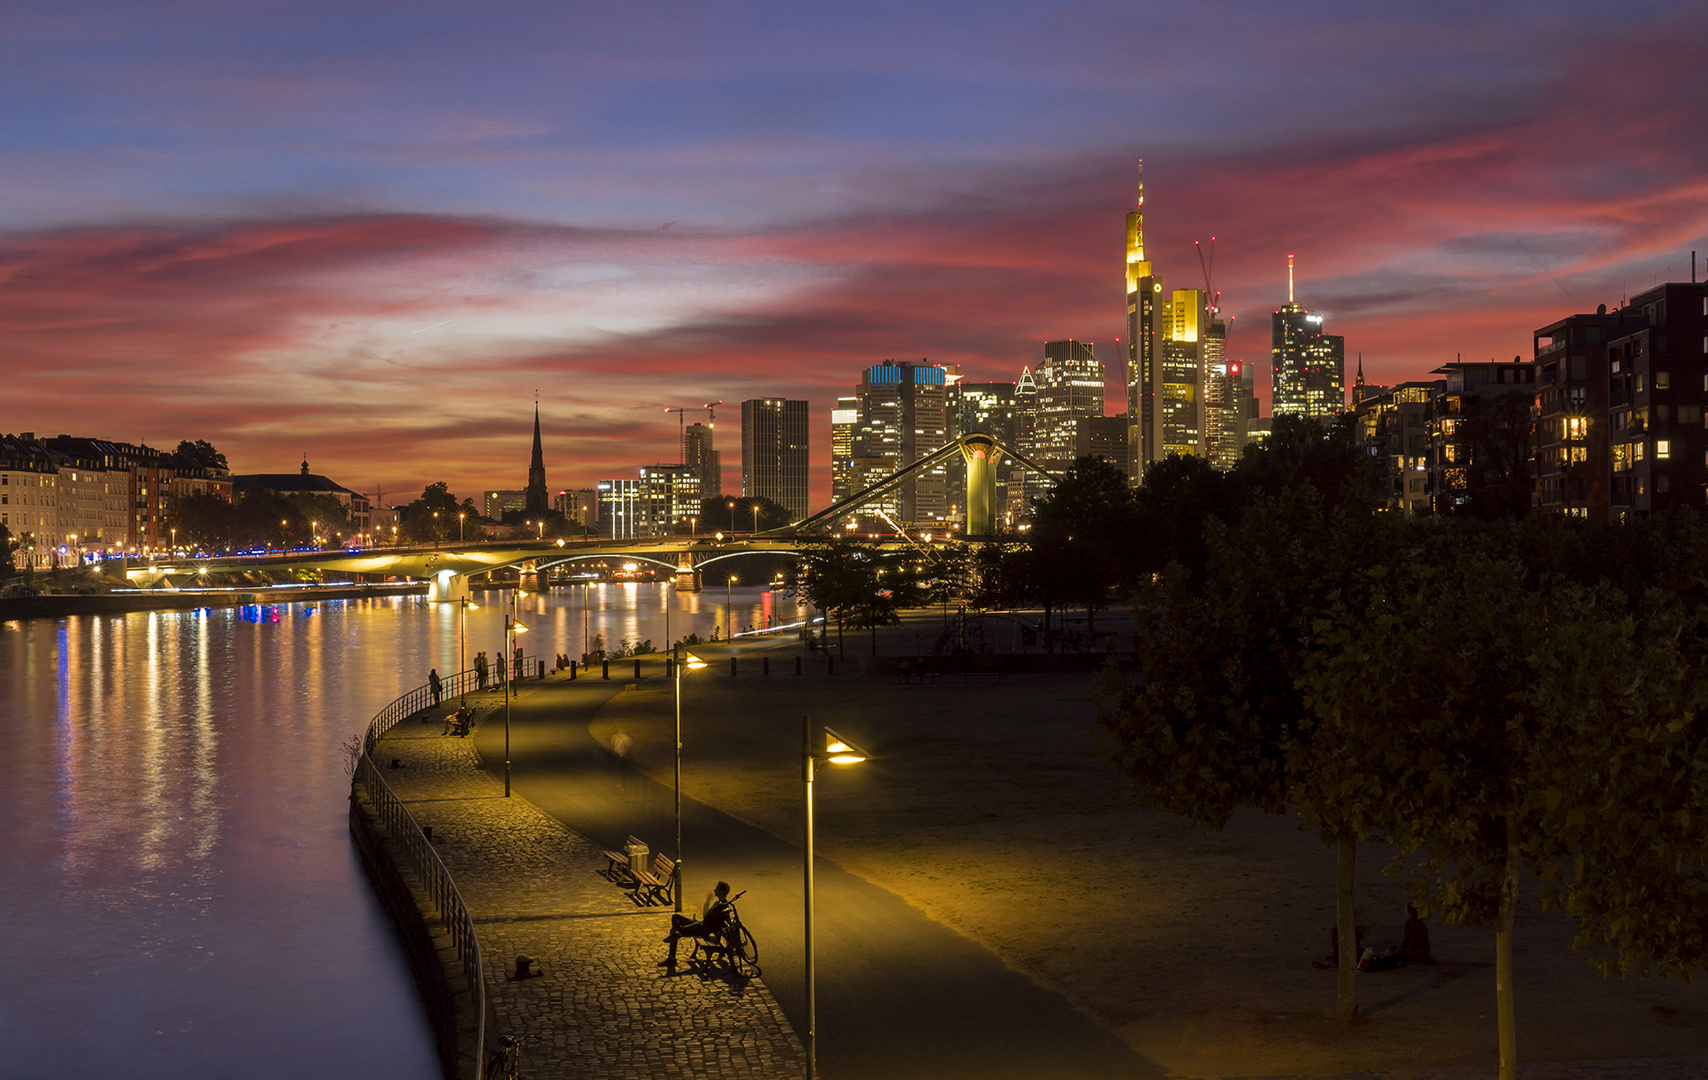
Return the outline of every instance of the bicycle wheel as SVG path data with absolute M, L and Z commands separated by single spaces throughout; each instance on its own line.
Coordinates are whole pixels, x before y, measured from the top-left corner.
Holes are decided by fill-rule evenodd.
M 758 963 L 758 952 L 756 943 L 750 932 L 744 926 L 740 928 L 739 938 L 735 943 L 731 953 L 732 964 L 743 974 L 757 976 L 762 974 Z

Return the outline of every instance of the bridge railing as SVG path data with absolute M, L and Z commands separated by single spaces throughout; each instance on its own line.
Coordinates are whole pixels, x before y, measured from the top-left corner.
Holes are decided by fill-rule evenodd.
M 366 789 L 382 825 L 396 843 L 396 855 L 401 865 L 413 873 L 431 900 L 450 937 L 471 996 L 471 1005 L 477 1018 L 474 1050 L 476 1080 L 484 1077 L 486 1007 L 481 953 L 470 915 L 452 877 L 413 815 L 384 779 L 371 756 L 380 739 L 398 723 L 434 705 L 434 696 L 430 686 L 421 686 L 406 692 L 378 712 L 371 720 L 364 737 L 363 750 L 356 763 L 355 778 Z M 441 679 L 440 700 L 476 690 L 480 679 L 474 670 L 465 670 Z M 538 659 L 524 656 L 521 669 L 525 672 Z M 501 686 L 503 673 L 494 671 L 491 686 Z

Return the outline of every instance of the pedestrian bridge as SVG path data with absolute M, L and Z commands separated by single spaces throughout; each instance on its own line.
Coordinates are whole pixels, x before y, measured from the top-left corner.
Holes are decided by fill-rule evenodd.
M 468 594 L 468 575 L 514 566 L 526 573 L 539 573 L 577 560 L 618 560 L 657 565 L 671 570 L 683 588 L 697 588 L 701 571 L 710 565 L 738 557 L 765 554 L 799 555 L 802 551 L 853 541 L 836 537 L 835 523 L 947 460 L 959 456 L 967 467 L 966 540 L 987 540 L 995 537 L 997 465 L 1005 455 L 1052 482 L 1056 478 L 985 433 L 969 433 L 829 508 L 778 529 L 730 536 L 723 534 L 620 539 L 504 541 L 270 554 L 158 561 L 128 568 L 125 576 L 141 587 L 177 587 L 207 575 L 252 572 L 318 571 L 427 579 L 435 600 L 456 600 Z M 914 546 L 905 529 L 891 521 L 898 533 L 876 543 L 889 549 Z

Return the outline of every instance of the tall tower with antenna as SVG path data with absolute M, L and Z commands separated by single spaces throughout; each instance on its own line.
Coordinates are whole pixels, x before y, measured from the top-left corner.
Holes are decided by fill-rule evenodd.
M 1294 286 L 1294 256 L 1288 255 L 1288 303 L 1272 315 L 1272 412 L 1274 416 L 1297 415 L 1313 418 L 1333 417 L 1345 411 L 1344 340 L 1341 336 L 1324 334 L 1323 315 L 1311 313 L 1296 301 Z
M 1143 162 L 1139 160 L 1136 206 L 1126 214 L 1126 260 L 1125 264 L 1128 434 L 1128 481 L 1136 486 L 1142 481 L 1145 468 L 1160 456 L 1160 430 L 1156 404 L 1156 308 L 1162 284 L 1155 278 L 1151 262 L 1146 258 L 1144 239 L 1144 203 Z

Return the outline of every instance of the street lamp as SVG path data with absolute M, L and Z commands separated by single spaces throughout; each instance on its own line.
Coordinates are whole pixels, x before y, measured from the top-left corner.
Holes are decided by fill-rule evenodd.
M 460 598 L 461 609 L 459 623 L 460 646 L 462 670 L 468 670 L 468 656 L 466 644 L 466 615 L 469 610 L 479 610 L 479 605 L 474 603 L 469 597 L 465 596 Z M 466 689 L 467 681 L 465 678 L 462 698 L 466 698 Z
M 435 520 L 434 531 L 434 546 L 436 550 L 440 545 L 440 538 L 437 527 L 436 521 L 439 517 L 439 513 L 436 509 L 433 513 L 433 517 Z
M 681 760 L 682 745 L 681 726 L 681 702 L 682 670 L 685 665 L 692 670 L 698 670 L 707 666 L 704 661 L 690 653 L 685 653 L 673 647 L 673 653 L 678 654 L 675 663 L 675 764 L 674 773 L 675 811 L 675 866 L 672 887 L 676 912 L 683 911 L 682 864 Z
M 464 520 L 466 516 L 466 512 L 459 512 L 458 516 L 459 522 L 459 545 L 463 544 L 463 538 Z
M 804 972 L 807 1014 L 806 1037 L 807 1080 L 814 1080 L 816 1073 L 816 1009 L 813 937 L 814 921 L 814 816 L 813 787 L 815 762 L 824 761 L 834 764 L 855 764 L 866 760 L 871 756 L 827 727 L 823 728 L 824 747 L 822 751 L 815 749 L 813 725 L 809 717 L 803 717 L 803 770 L 805 815 L 804 838 Z
M 757 535 L 758 529 L 758 520 L 760 507 L 756 498 L 752 506 L 753 520 L 753 533 Z
M 733 535 L 735 532 L 734 517 L 736 504 L 734 500 L 729 500 L 727 503 L 730 514 L 730 531 Z
M 505 706 L 505 760 L 504 764 L 505 798 L 511 797 L 510 723 L 511 719 L 511 680 L 517 673 L 512 657 L 512 644 L 516 635 L 528 632 L 529 628 L 520 622 L 517 616 L 517 607 L 522 590 L 519 588 L 513 591 L 511 599 L 511 610 L 506 619 L 506 639 L 501 661 L 504 665 Z
M 732 596 L 733 583 L 738 579 L 735 575 L 730 575 L 726 583 L 726 640 L 733 640 L 733 619 Z

